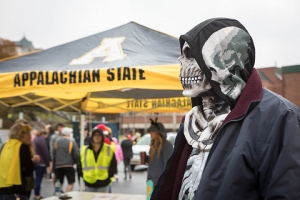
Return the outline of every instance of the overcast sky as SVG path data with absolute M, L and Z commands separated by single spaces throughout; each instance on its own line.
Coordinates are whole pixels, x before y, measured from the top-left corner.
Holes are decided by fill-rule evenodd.
M 240 21 L 247 29 L 253 38 L 256 48 L 256 68 L 274 66 L 276 62 L 278 67 L 300 64 L 300 0 L 236 0 L 162 0 L 0 0 L 0 37 L 14 41 L 18 41 L 25 35 L 28 40 L 32 41 L 35 48 L 41 48 L 45 49 L 59 45 L 113 28 L 129 22 L 133 21 L 168 34 L 178 37 L 188 31 L 199 23 L 207 19 L 217 17 L 223 17 L 234 18 Z

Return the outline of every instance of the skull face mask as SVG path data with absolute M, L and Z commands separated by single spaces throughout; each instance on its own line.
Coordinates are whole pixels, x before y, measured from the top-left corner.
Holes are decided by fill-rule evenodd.
M 211 148 L 215 137 L 224 120 L 229 112 L 229 106 L 223 101 L 213 92 L 207 92 L 213 88 L 196 61 L 192 56 L 190 48 L 187 42 L 185 42 L 182 48 L 182 56 L 178 58 L 181 63 L 180 74 L 180 80 L 184 90 L 183 95 L 189 97 L 202 96 L 202 104 L 194 107 L 185 115 L 184 130 L 184 134 L 187 141 L 193 148 L 193 150 L 187 162 L 187 170 L 184 175 L 181 189 L 179 195 L 179 199 L 193 199 L 197 187 L 201 178 L 202 171 L 203 171 L 208 154 Z
M 253 68 L 255 59 L 255 48 L 251 37 L 245 28 L 237 21 L 231 19 L 219 18 L 214 18 L 205 21 L 199 24 L 185 34 L 180 36 L 181 51 L 182 56 L 178 58 L 181 63 L 180 74 L 180 80 L 183 87 L 183 95 L 194 100 L 192 109 L 186 114 L 183 127 L 183 132 L 187 143 L 192 147 L 192 151 L 186 163 L 186 169 L 184 174 L 178 199 L 183 200 L 194 200 L 209 153 L 226 117 L 235 106 L 249 78 Z
M 189 46 L 185 41 L 185 43 L 182 48 L 182 54 L 183 55 L 178 58 L 181 63 L 180 72 L 180 80 L 184 90 L 183 91 L 183 95 L 187 97 L 195 97 L 205 93 L 206 92 L 212 88 L 210 84 L 199 66 L 196 61 L 192 56 L 191 51 Z

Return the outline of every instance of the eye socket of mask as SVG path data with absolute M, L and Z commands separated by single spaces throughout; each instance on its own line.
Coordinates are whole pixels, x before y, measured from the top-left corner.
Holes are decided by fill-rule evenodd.
M 192 54 L 190 48 L 187 46 L 185 46 L 183 50 L 183 52 L 184 56 L 188 59 L 191 59 L 192 58 Z

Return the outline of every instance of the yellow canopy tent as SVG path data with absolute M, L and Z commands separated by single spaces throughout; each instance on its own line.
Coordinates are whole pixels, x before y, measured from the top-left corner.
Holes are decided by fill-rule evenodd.
M 66 44 L 12 59 L 0 60 L 0 103 L 8 107 L 27 106 L 40 106 L 50 111 L 63 110 L 70 111 L 111 113 L 134 112 L 181 112 L 189 110 L 191 106 L 191 100 L 182 96 L 182 88 L 179 81 L 179 63 L 177 59 L 180 55 L 178 39 L 160 32 L 150 29 L 135 22 L 131 22 L 119 27 L 77 40 Z
M 177 59 L 180 55 L 180 47 L 178 39 L 168 35 L 151 29 L 131 21 L 131 23 L 65 44 L 45 50 L 10 59 L 0 60 L 0 104 L 12 108 L 20 106 L 38 106 L 50 111 L 76 111 L 81 112 L 81 131 L 83 135 L 85 118 L 84 112 L 118 113 L 129 112 L 181 112 L 188 111 L 191 107 L 191 100 L 182 96 L 182 88 L 179 81 L 179 63 Z M 81 136 L 81 145 L 83 145 L 83 136 Z

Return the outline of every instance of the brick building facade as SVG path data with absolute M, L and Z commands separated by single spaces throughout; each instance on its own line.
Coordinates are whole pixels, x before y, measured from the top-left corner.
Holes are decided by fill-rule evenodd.
M 263 87 L 264 87 L 284 97 L 299 107 L 300 107 L 300 65 L 295 65 L 291 66 L 285 66 L 281 68 L 274 67 L 266 68 L 258 68 L 259 73 L 262 80 Z

